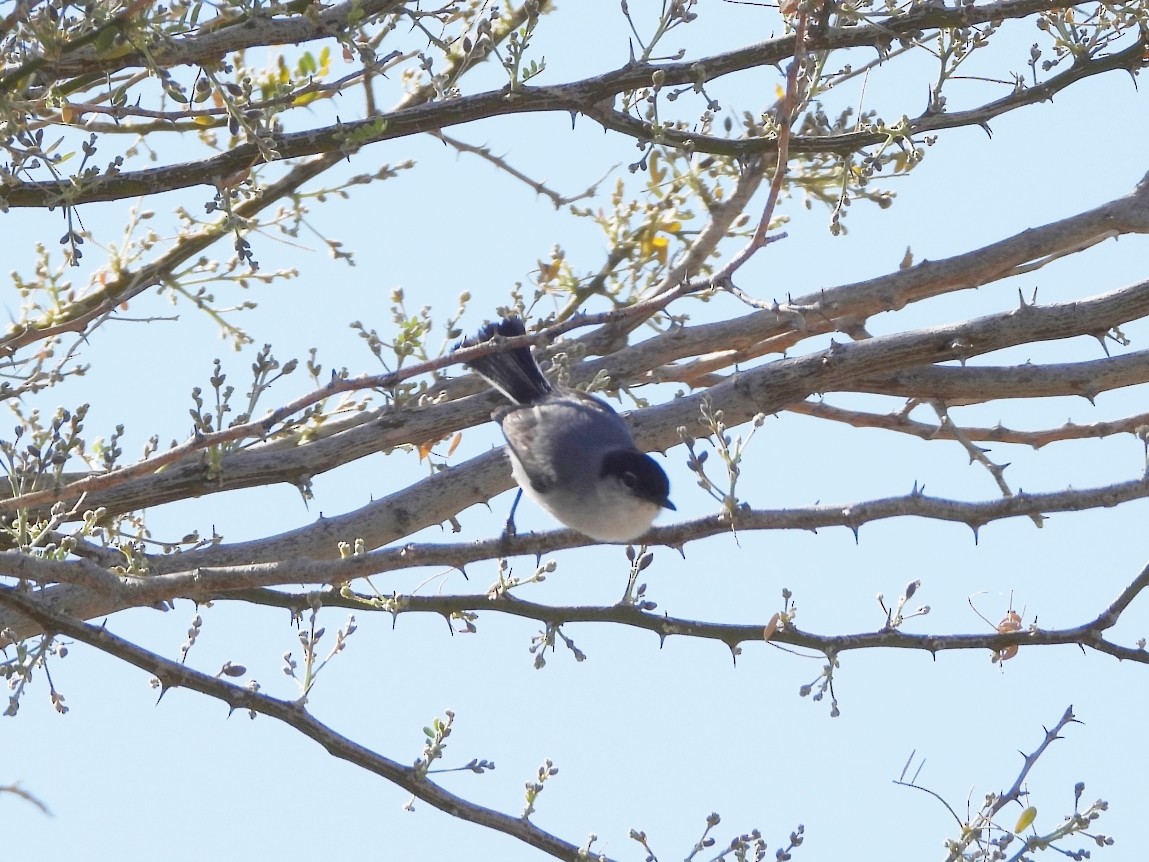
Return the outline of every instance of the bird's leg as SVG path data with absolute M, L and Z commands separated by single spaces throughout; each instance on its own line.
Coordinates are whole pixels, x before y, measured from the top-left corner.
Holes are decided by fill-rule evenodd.
M 521 488 L 519 488 L 512 504 L 510 512 L 504 526 L 504 530 L 501 538 L 503 542 L 508 541 L 517 534 L 517 529 L 514 522 L 514 518 L 517 507 L 522 497 L 523 493 Z

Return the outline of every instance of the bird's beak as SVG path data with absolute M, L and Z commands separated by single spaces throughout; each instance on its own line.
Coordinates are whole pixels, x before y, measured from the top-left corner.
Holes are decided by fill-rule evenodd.
M 677 511 L 675 505 L 668 499 L 666 499 L 660 504 L 662 508 L 667 509 L 673 511 Z

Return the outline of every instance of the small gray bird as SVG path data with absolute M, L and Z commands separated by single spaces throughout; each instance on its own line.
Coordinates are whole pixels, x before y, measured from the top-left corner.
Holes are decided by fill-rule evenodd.
M 527 346 L 467 361 L 466 365 L 514 403 L 493 412 L 506 438 L 514 477 L 523 492 L 563 524 L 595 540 L 605 542 L 630 542 L 646 532 L 661 509 L 676 510 L 669 498 L 669 482 L 663 469 L 649 456 L 638 449 L 625 422 L 604 400 L 581 392 L 553 387 L 543 374 Z M 526 334 L 522 320 L 512 316 L 484 326 L 475 337 L 462 340 L 457 347 L 472 347 L 496 336 L 509 337 Z

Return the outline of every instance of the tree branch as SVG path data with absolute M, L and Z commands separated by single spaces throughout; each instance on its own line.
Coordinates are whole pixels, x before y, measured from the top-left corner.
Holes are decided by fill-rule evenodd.
M 306 12 L 289 16 L 271 17 L 254 13 L 218 17 L 203 23 L 196 34 L 156 41 L 143 50 L 108 52 L 101 56 L 91 44 L 98 30 L 57 48 L 58 56 L 50 61 L 44 54 L 31 57 L 20 66 L 0 76 L 0 92 L 11 93 L 24 80 L 34 73 L 39 87 L 67 78 L 98 73 L 110 74 L 129 68 L 169 68 L 182 65 L 201 65 L 215 62 L 228 55 L 254 47 L 294 45 L 331 37 L 352 27 L 359 27 L 402 6 L 401 0 L 347 0 L 332 6 L 312 8 L 309 4 Z M 131 23 L 132 14 L 118 16 L 104 27 L 121 29 Z
M 615 71 L 579 81 L 547 87 L 520 86 L 511 93 L 505 89 L 419 105 L 368 119 L 276 136 L 273 148 L 283 160 L 333 152 L 349 155 L 365 145 L 443 129 L 488 118 L 520 113 L 553 112 L 584 114 L 614 130 L 642 141 L 656 141 L 691 150 L 743 158 L 776 150 L 775 138 L 724 139 L 671 128 L 654 128 L 642 120 L 602 107 L 620 93 L 650 86 L 654 72 L 662 72 L 664 85 L 681 85 L 707 81 L 742 70 L 779 63 L 796 50 L 793 35 L 688 62 L 659 64 L 629 64 Z M 266 161 L 257 143 L 243 143 L 223 153 L 200 160 L 132 172 L 104 174 L 78 184 L 74 178 L 59 181 L 9 182 L 0 186 L 0 198 L 10 207 L 46 207 L 122 199 L 208 184 Z M 809 50 L 818 51 L 883 44 L 898 38 L 916 37 L 923 29 L 957 27 L 1024 16 L 1070 4 L 1040 0 L 1004 0 L 983 6 L 927 7 L 871 25 L 830 29 L 809 38 Z M 1066 87 L 1089 76 L 1119 69 L 1134 71 L 1144 65 L 1145 41 L 1138 41 L 1120 52 L 1089 60 L 1081 60 L 1042 84 L 1014 91 L 1010 95 L 973 110 L 948 114 L 924 114 L 897 133 L 908 136 L 966 125 L 981 125 L 1012 109 L 1048 99 Z M 890 140 L 889 129 L 830 136 L 791 137 L 790 153 L 846 154 Z
M 1029 431 L 1007 428 L 999 424 L 992 427 L 980 427 L 962 426 L 963 433 L 972 440 L 1026 445 L 1038 449 L 1053 442 L 1107 437 L 1118 434 L 1135 434 L 1140 426 L 1149 426 L 1149 413 L 1140 413 L 1123 419 L 1085 424 L 1067 423 L 1061 427 Z M 937 424 L 915 421 L 903 412 L 880 414 L 845 409 L 820 401 L 805 401 L 786 406 L 785 411 L 841 423 L 856 428 L 875 428 L 907 434 L 926 440 L 955 440 L 952 431 Z
M 105 628 L 89 625 L 47 607 L 14 588 L 0 586 L 0 602 L 37 622 L 46 631 L 66 636 L 152 674 L 161 683 L 161 698 L 169 689 L 182 688 L 203 694 L 227 704 L 229 711 L 246 710 L 278 720 L 320 745 L 333 756 L 385 779 L 420 800 L 452 816 L 510 836 L 558 859 L 579 862 L 579 848 L 541 829 L 523 817 L 514 817 L 469 801 L 446 790 L 409 767 L 374 752 L 331 729 L 308 713 L 303 702 L 284 700 L 260 693 L 250 686 L 240 686 L 200 672 L 144 649 L 114 634 Z
M 390 526 L 387 499 L 353 512 L 271 538 L 168 555 L 143 557 L 148 576 L 116 576 L 89 560 L 55 562 L 17 554 L 0 555 L 0 575 L 49 586 L 38 592 L 38 601 L 63 612 L 90 619 L 133 607 L 146 607 L 179 598 L 208 602 L 237 591 L 300 584 L 341 585 L 363 577 L 422 567 L 465 569 L 478 561 L 515 556 L 533 557 L 597 543 L 569 529 L 454 544 L 408 544 L 339 559 L 339 542 L 352 543 Z M 797 529 L 811 531 L 839 525 L 857 533 L 866 523 L 906 516 L 966 524 L 975 534 L 986 524 L 1008 518 L 1111 507 L 1149 496 L 1149 476 L 1130 481 L 1088 489 L 1069 489 L 1047 493 L 1020 492 L 1012 497 L 979 502 L 966 502 L 927 496 L 921 492 L 852 504 L 820 505 L 798 509 L 740 511 L 734 525 L 721 514 L 652 529 L 644 538 L 645 543 L 683 549 L 687 543 L 734 531 Z M 10 630 L 18 640 L 40 632 L 22 617 L 0 613 L 0 630 Z M 508 471 L 498 452 L 484 456 L 500 471 L 491 481 L 504 481 Z M 440 505 L 453 506 L 450 495 L 440 490 L 433 499 Z M 418 487 L 399 493 L 419 500 Z M 1108 613 L 1115 619 L 1124 606 L 1116 606 Z M 454 469 L 436 477 L 453 475 Z
M 772 413 L 816 393 L 850 389 L 857 379 L 917 365 L 960 360 L 1024 343 L 1103 333 L 1130 320 L 1149 315 L 1149 281 L 1090 299 L 1044 306 L 1029 306 L 954 325 L 867 339 L 749 369 L 702 392 L 628 414 L 638 442 L 648 450 L 664 450 L 678 444 L 677 427 L 695 429 L 704 400 L 724 409 L 729 425 L 741 424 L 760 412 Z M 72 506 L 85 494 L 85 507 L 107 506 L 115 498 L 115 511 L 128 511 L 200 493 L 264 484 L 275 480 L 296 482 L 317 472 L 306 447 L 298 447 L 293 456 L 254 449 L 227 456 L 210 472 L 196 453 L 228 441 L 266 434 L 296 410 L 339 391 L 365 387 L 392 388 L 405 379 L 470 357 L 471 353 L 441 357 L 394 374 L 339 381 L 297 400 L 254 422 L 191 439 L 179 447 L 128 467 L 78 480 L 62 488 L 40 490 L 0 502 L 0 512 L 47 505 L 62 500 Z M 347 463 L 352 454 L 441 439 L 454 431 L 483 421 L 496 400 L 489 395 L 471 402 L 465 412 L 455 404 L 439 404 L 415 413 L 400 407 L 389 408 L 380 419 L 336 443 L 331 437 L 318 451 L 335 463 Z M 439 496 L 431 507 L 395 503 L 394 514 L 384 519 L 392 528 L 360 532 L 372 548 L 445 520 L 465 507 L 485 500 L 509 487 L 511 477 L 481 458 L 449 471 L 456 505 Z M 672 331 L 656 339 L 690 352 L 706 349 L 722 326 L 711 324 Z M 626 317 L 626 310 L 579 318 L 553 328 L 561 331 Z M 544 334 L 505 340 L 501 350 L 545 339 Z M 430 490 L 430 483 L 447 481 L 441 473 L 413 487 Z M 473 483 L 467 478 L 471 468 L 491 480 Z M 100 492 L 115 487 L 122 488 L 117 498 L 104 497 Z M 351 437 L 357 438 L 362 449 L 346 449 Z M 493 350 L 491 345 L 479 345 L 470 351 Z M 379 434 L 383 422 L 390 431 Z

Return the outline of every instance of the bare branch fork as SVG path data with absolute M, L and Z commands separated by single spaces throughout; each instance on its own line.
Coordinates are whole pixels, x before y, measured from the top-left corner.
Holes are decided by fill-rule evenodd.
M 1032 753 L 1022 755 L 1023 762 L 1011 787 L 1001 794 L 989 794 L 980 812 L 971 819 L 962 819 L 939 794 L 917 783 L 916 777 L 905 781 L 905 771 L 895 784 L 925 792 L 942 803 L 961 828 L 961 838 L 947 843 L 950 851 L 946 862 L 970 858 L 966 852 L 969 847 L 976 843 L 980 851 L 987 845 L 997 844 L 1000 858 L 1005 858 L 1005 854 L 1000 852 L 1013 840 L 1013 835 L 1007 835 L 1004 844 L 991 841 L 985 833 L 990 830 L 1003 828 L 995 823 L 995 818 L 1011 803 L 1024 804 L 1022 800 L 1026 793 L 1025 782 L 1031 771 L 1053 742 L 1061 738 L 1061 733 L 1069 724 L 1078 722 L 1070 705 L 1052 728 L 1045 729 L 1042 741 Z M 1028 840 L 1019 852 L 1010 859 L 1031 858 L 1022 854 L 1031 849 Z M 1084 786 L 1078 783 L 1076 793 L 1079 798 Z M 980 852 L 974 858 L 982 857 Z

